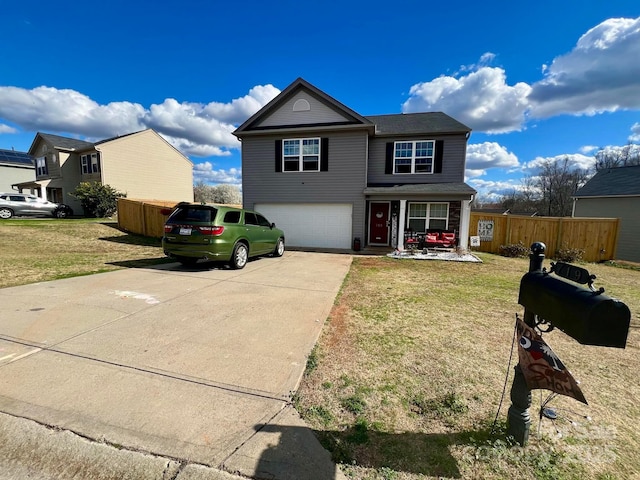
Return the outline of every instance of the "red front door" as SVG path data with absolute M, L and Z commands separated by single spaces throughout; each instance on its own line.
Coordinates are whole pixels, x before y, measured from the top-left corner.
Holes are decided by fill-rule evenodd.
M 389 241 L 389 222 L 390 202 L 371 202 L 370 207 L 369 238 L 368 243 L 371 245 L 388 245 Z

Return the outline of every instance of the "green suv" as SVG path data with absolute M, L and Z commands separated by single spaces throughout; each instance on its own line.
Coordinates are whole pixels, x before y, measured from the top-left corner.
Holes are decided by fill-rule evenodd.
M 278 229 L 263 216 L 257 212 L 219 205 L 182 203 L 177 205 L 165 223 L 162 242 L 164 253 L 186 265 L 193 265 L 200 259 L 229 262 L 233 269 L 243 269 L 249 258 L 269 254 L 279 257 L 283 255 L 285 249 L 284 232 Z

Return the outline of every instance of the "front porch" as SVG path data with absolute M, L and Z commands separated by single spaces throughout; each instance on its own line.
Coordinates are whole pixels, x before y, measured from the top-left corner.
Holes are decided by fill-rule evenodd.
M 469 236 L 470 204 L 476 191 L 464 183 L 440 183 L 436 184 L 415 184 L 384 186 L 370 186 L 365 189 L 367 219 L 365 241 L 365 246 L 386 246 L 402 252 L 409 245 L 411 249 L 441 247 L 467 249 Z

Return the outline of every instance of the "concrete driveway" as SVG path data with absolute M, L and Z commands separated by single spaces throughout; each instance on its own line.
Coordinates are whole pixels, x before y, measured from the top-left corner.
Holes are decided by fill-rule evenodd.
M 218 478 L 221 470 L 256 478 L 337 478 L 342 476 L 289 404 L 291 391 L 295 391 L 304 371 L 307 357 L 316 342 L 352 260 L 350 255 L 288 252 L 281 258 L 260 258 L 239 271 L 210 265 L 187 268 L 174 264 L 142 269 L 130 269 L 0 290 L 0 409 L 5 435 L 2 456 L 15 456 L 14 467 L 24 461 L 21 445 L 8 445 L 7 431 L 22 431 L 15 421 L 35 421 L 27 427 L 48 426 L 48 436 L 75 433 L 82 439 L 102 443 L 116 452 L 139 452 L 140 456 L 162 459 L 156 467 L 148 466 L 149 478 Z M 69 461 L 90 462 L 83 452 L 70 453 Z M 42 442 L 26 435 L 32 451 L 42 447 Z M 51 470 L 62 468 L 58 464 L 40 467 Z M 207 477 L 201 468 L 212 468 Z M 68 478 L 54 473 L 50 478 Z

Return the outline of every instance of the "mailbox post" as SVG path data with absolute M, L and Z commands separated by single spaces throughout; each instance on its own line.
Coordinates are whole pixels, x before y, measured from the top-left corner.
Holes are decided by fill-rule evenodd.
M 582 344 L 609 347 L 625 348 L 629 330 L 631 314 L 629 308 L 623 303 L 604 294 L 604 289 L 596 290 L 593 286 L 594 275 L 582 268 L 561 262 L 553 263 L 550 272 L 542 268 L 546 246 L 538 242 L 531 246 L 529 271 L 521 279 L 518 303 L 524 307 L 524 323 L 532 329 L 542 323 L 546 324 L 546 332 L 556 327 Z M 531 421 L 529 410 L 531 403 L 531 392 L 527 384 L 520 363 L 515 368 L 515 374 L 511 391 L 511 405 L 508 412 L 508 434 L 512 436 L 518 444 L 525 446 L 528 440 Z
M 518 363 L 514 369 L 515 373 L 510 396 L 512 403 L 508 411 L 508 429 L 507 434 L 513 437 L 517 443 L 523 446 L 528 442 L 531 420 L 529 409 L 531 405 L 531 392 L 527 386 L 520 364 Z M 531 247 L 531 251 L 529 255 L 530 262 L 529 267 L 529 272 L 541 272 L 545 254 L 546 247 L 544 243 L 536 242 Z M 535 313 L 529 309 L 525 308 L 524 315 L 524 322 L 531 328 L 535 328 Z

